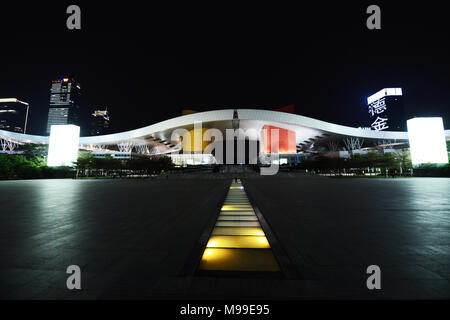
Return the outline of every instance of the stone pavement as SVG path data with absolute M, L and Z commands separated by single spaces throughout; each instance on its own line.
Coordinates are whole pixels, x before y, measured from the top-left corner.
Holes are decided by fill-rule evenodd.
M 450 178 L 345 179 L 281 175 L 277 177 L 256 177 L 243 180 L 250 200 L 259 209 L 284 251 L 294 274 L 290 277 L 266 278 L 253 274 L 206 276 L 196 274 L 186 275 L 182 273 L 188 261 L 193 259 L 193 250 L 210 222 L 216 219 L 231 181 L 222 179 L 131 180 L 54 180 L 0 181 L 0 299 L 203 299 L 229 298 L 282 299 L 314 298 L 337 299 L 450 299 Z M 82 291 L 66 290 L 66 267 L 73 264 L 80 265 L 82 272 Z M 366 288 L 366 267 L 372 264 L 380 265 L 382 291 L 371 291 Z

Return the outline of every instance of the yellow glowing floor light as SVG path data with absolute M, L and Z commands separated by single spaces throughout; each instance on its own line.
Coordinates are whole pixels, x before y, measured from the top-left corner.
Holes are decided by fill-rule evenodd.
M 221 209 L 219 217 L 208 241 L 199 266 L 199 270 L 222 271 L 253 271 L 276 272 L 280 271 L 279 266 L 274 256 L 264 232 L 260 225 L 259 221 L 248 199 L 244 188 L 239 180 L 232 183 L 225 202 Z
M 224 211 L 243 211 L 243 209 L 247 209 L 252 210 L 252 206 L 250 204 L 244 205 L 246 204 L 240 205 L 236 205 L 232 204 L 234 205 L 223 205 L 221 210 Z
M 241 216 L 250 215 L 254 215 L 254 211 L 252 210 L 248 210 L 244 211 L 223 211 L 222 210 L 221 215 L 228 216 Z

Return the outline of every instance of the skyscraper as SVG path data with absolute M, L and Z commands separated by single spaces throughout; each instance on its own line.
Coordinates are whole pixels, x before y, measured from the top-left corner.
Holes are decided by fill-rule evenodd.
M 385 88 L 367 98 L 367 102 L 369 118 L 369 123 L 368 123 L 372 130 L 383 131 L 383 130 L 390 131 L 403 131 L 406 127 L 406 120 L 404 116 L 404 113 L 402 97 L 403 93 L 401 88 Z
M 64 79 L 52 81 L 48 118 L 47 127 L 47 134 L 51 133 L 49 128 L 53 125 L 59 125 L 72 124 L 81 126 L 80 111 L 81 87 L 74 79 L 64 78 Z
M 107 134 L 109 133 L 110 125 L 110 117 L 109 112 L 107 108 L 103 108 L 99 110 L 95 110 L 91 115 L 90 126 L 90 135 L 96 136 L 97 135 L 102 135 Z
M 21 133 L 26 133 L 27 121 L 28 123 L 29 104 L 25 102 L 19 100 L 15 98 L 8 98 L 4 99 L 0 99 L 0 130 L 3 130 Z

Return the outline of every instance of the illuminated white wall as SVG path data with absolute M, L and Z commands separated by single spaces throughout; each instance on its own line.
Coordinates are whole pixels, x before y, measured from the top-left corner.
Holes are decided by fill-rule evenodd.
M 424 163 L 448 163 L 448 157 L 442 117 L 431 117 L 429 118 L 414 118 L 407 121 L 408 132 L 412 164 L 415 166 Z
M 73 125 L 52 125 L 50 131 L 49 146 L 47 164 L 49 166 L 73 166 L 73 162 L 77 160 L 79 145 L 80 127 Z

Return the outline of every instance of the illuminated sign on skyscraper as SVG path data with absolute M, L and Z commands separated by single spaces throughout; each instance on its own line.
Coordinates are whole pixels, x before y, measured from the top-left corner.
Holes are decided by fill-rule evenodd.
M 402 88 L 385 88 L 372 95 L 367 98 L 368 112 L 370 119 L 369 125 L 373 130 L 380 131 L 386 130 L 393 131 L 402 130 L 404 120 L 403 117 L 403 107 L 401 103 L 400 96 L 402 96 Z

